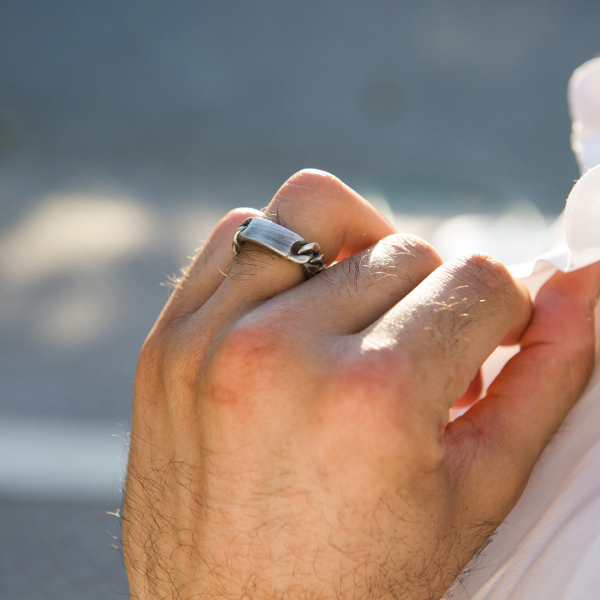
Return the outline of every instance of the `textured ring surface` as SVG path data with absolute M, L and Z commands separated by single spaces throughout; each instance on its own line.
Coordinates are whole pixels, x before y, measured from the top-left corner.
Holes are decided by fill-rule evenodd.
M 252 217 L 245 220 L 235 233 L 232 246 L 234 253 L 237 257 L 246 241 L 253 243 L 295 263 L 303 266 L 305 274 L 309 279 L 324 270 L 325 266 L 323 255 L 319 254 L 320 248 L 319 243 L 308 243 L 298 235 L 290 230 L 267 219 L 259 217 Z

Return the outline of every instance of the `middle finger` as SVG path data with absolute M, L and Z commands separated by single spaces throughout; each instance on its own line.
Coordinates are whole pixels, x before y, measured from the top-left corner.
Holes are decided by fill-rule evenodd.
M 417 286 L 438 267 L 444 262 L 432 246 L 418 237 L 408 234 L 394 234 L 384 238 L 373 246 L 332 266 L 321 275 L 292 290 L 273 299 L 256 312 L 264 312 L 273 317 L 280 312 L 293 315 L 297 327 L 304 331 L 314 331 L 325 334 L 354 334 L 372 324 Z

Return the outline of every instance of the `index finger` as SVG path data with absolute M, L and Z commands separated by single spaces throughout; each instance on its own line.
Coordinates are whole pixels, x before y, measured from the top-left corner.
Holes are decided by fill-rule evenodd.
M 416 394 L 422 406 L 417 408 L 423 413 L 438 413 L 443 420 L 441 427 L 447 423 L 448 410 L 466 391 L 483 363 L 510 332 L 525 329 L 531 314 L 531 300 L 525 287 L 514 279 L 502 264 L 484 255 L 475 255 L 444 263 L 378 321 L 360 335 L 361 348 L 382 350 L 388 348 L 393 356 L 400 383 L 406 388 L 406 380 L 414 381 Z

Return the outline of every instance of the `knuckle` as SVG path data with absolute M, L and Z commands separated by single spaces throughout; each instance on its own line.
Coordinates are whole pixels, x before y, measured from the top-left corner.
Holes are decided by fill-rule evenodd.
M 308 202 L 318 202 L 321 210 L 325 204 L 336 204 L 340 197 L 340 193 L 346 186 L 336 177 L 328 173 L 312 169 L 304 169 L 291 176 L 277 192 L 269 207 L 271 213 L 278 209 L 282 209 L 289 204 L 295 205 Z
M 372 435 L 378 444 L 384 444 L 388 453 L 393 446 L 420 466 L 425 466 L 438 463 L 443 458 L 443 449 L 439 442 L 436 427 L 431 425 L 431 415 L 423 419 L 423 408 L 418 388 L 414 380 L 398 362 L 393 353 L 379 352 L 367 353 L 346 357 L 338 365 L 335 376 L 335 382 L 331 391 L 329 405 L 333 402 L 336 407 L 335 416 L 337 424 L 342 423 L 350 430 L 360 431 L 360 437 Z
M 264 321 L 254 320 L 242 320 L 230 329 L 221 343 L 220 348 L 222 352 L 226 351 L 233 358 L 239 359 L 260 360 L 266 358 L 278 350 L 281 342 L 279 334 L 274 328 L 267 325 Z
M 366 259 L 366 265 L 371 271 L 370 275 L 378 278 L 383 275 L 387 278 L 406 280 L 414 285 L 418 284 L 443 263 L 442 259 L 432 246 L 420 238 L 406 234 L 393 234 L 384 238 L 372 248 L 366 250 L 360 255 Z
M 153 329 L 144 343 L 139 356 L 136 376 L 136 380 L 142 381 L 154 388 L 164 390 L 168 397 L 176 398 L 183 397 L 182 390 L 194 390 L 198 374 L 205 358 L 208 341 L 206 336 L 197 334 L 194 328 L 191 334 L 188 318 L 180 322 L 172 323 L 165 327 Z M 168 393 L 175 390 L 179 390 L 173 394 Z
M 390 258 L 395 262 L 405 262 L 406 258 L 410 257 L 417 260 L 417 264 L 428 270 L 433 270 L 443 264 L 443 260 L 433 246 L 424 240 L 416 236 L 409 234 L 392 234 L 382 240 L 383 244 L 389 248 L 390 254 Z
M 333 175 L 324 171 L 313 169 L 302 169 L 294 174 L 285 182 L 284 187 L 289 185 L 298 186 L 305 188 L 309 191 L 314 190 L 320 190 L 324 187 L 327 188 L 338 187 L 343 185 L 339 179 Z
M 516 283 L 505 266 L 498 261 L 484 254 L 473 254 L 463 259 L 462 265 L 459 267 L 468 283 L 482 289 L 497 293 L 504 293 L 510 296 L 517 295 L 517 290 Z
M 281 377 L 281 373 L 288 371 L 290 353 L 288 349 L 290 341 L 284 330 L 275 323 L 269 323 L 263 319 L 243 319 L 231 327 L 221 340 L 210 361 L 207 378 L 210 389 L 210 396 L 225 402 L 231 402 L 240 396 L 240 390 L 247 390 L 261 388 L 267 389 L 276 384 L 276 379 Z
M 336 371 L 336 396 L 347 398 L 356 397 L 361 403 L 365 400 L 381 402 L 387 399 L 395 398 L 401 392 L 399 388 L 403 379 L 397 375 L 398 368 L 391 353 L 384 352 L 372 353 L 368 352 L 360 355 L 350 355 L 341 360 Z

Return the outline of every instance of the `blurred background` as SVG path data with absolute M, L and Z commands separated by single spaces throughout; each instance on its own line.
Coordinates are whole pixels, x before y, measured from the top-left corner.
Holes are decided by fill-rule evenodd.
M 398 228 L 426 236 L 446 255 L 469 248 L 487 250 L 510 263 L 535 250 L 564 204 L 578 171 L 570 150 L 566 85 L 572 70 L 599 51 L 600 4 L 595 0 L 508 0 L 492 3 L 475 0 L 302 0 L 298 1 L 162 0 L 0 0 L 0 599 L 105 599 L 127 594 L 126 576 L 113 537 L 119 537 L 118 519 L 106 513 L 119 508 L 125 434 L 131 407 L 132 383 L 138 350 L 169 293 L 161 284 L 179 269 L 225 211 L 239 205 L 263 207 L 289 175 L 306 166 L 332 171 L 395 218 Z

